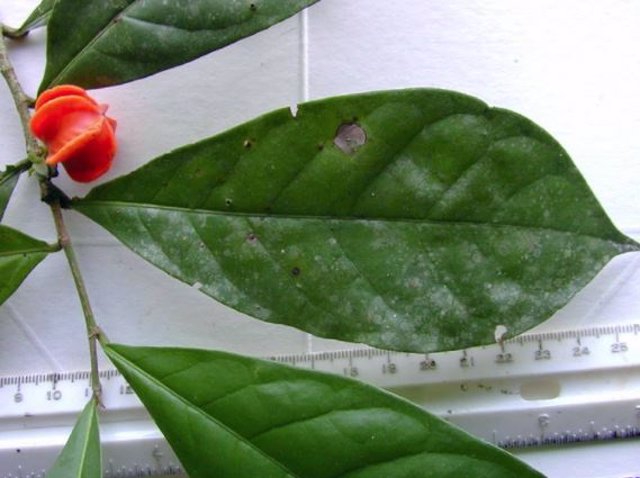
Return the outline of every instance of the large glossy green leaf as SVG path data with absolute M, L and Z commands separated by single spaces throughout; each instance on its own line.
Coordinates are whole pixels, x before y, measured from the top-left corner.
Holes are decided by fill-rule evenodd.
M 616 231 L 563 149 L 541 129 L 516 113 L 490 108 L 474 98 L 439 90 L 406 90 L 337 98 L 301 105 L 296 117 L 282 109 L 205 141 L 171 152 L 129 175 L 97 188 L 74 207 L 105 227 L 129 247 L 160 268 L 226 304 L 262 320 L 287 324 L 318 335 L 408 351 L 429 351 L 460 348 L 493 341 L 496 326 L 505 325 L 512 336 L 535 326 L 561 307 L 616 254 L 639 249 L 638 244 Z
M 97 413 L 95 401 L 91 400 L 85 407 L 78 419 L 66 444 L 53 466 L 47 474 L 47 478 L 102 478 L 102 463 L 100 442 Z
M 91 1 L 59 0 L 49 22 L 46 70 L 40 90 L 63 83 L 71 83 L 86 87 L 103 87 L 131 81 L 184 63 L 269 27 L 319 0 L 187 0 L 161 1 L 130 0 L 112 1 L 95 0 Z
M 35 266 L 47 256 L 47 254 L 55 250 L 54 247 L 24 234 L 7 226 L 0 225 L 0 305 L 4 302 L 18 287 Z
M 478 440 L 418 407 L 386 392 L 350 379 L 221 352 L 189 349 L 136 347 L 109 345 L 104 349 L 147 408 L 176 453 L 191 478 L 228 477 L 372 478 L 475 477 L 537 477 L 541 475 L 505 452 Z
M 41 2 L 34 10 L 16 32 L 17 35 L 29 33 L 29 31 L 39 27 L 45 26 L 48 22 L 52 12 L 54 4 L 57 0 L 42 0 Z

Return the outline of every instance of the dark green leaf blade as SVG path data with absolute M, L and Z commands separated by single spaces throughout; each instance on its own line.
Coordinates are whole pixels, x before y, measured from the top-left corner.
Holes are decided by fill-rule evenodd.
M 34 10 L 16 32 L 19 35 L 28 33 L 31 30 L 44 26 L 48 23 L 50 17 L 56 0 L 43 0 Z
M 287 110 L 277 111 L 210 139 L 169 153 L 127 176 L 98 187 L 73 206 L 102 225 L 147 260 L 188 284 L 201 284 L 201 291 L 236 309 L 266 321 L 287 324 L 318 335 L 394 349 L 421 352 L 461 348 L 494 341 L 495 327 L 505 325 L 512 336 L 543 322 L 591 280 L 614 255 L 640 248 L 613 226 L 564 150 L 544 131 L 518 114 L 491 108 L 473 98 L 441 90 L 403 90 L 337 98 L 301 105 L 294 119 Z
M 151 2 L 140 0 L 124 0 L 118 2 L 59 0 L 49 23 L 47 64 L 40 90 L 64 83 L 71 83 L 88 88 L 110 86 L 138 79 L 187 62 L 265 29 L 295 14 L 319 0 L 242 0 L 231 2 L 222 2 L 218 0 L 185 0 L 166 2 Z
M 17 183 L 20 174 L 29 168 L 30 163 L 23 162 L 16 165 L 8 165 L 2 173 L 0 173 L 0 222 L 2 219 L 10 198 Z
M 47 474 L 47 478 L 102 478 L 102 459 L 99 434 L 97 412 L 95 401 L 91 400 L 85 407 L 78 419 L 66 444 L 53 466 Z
M 0 225 L 0 304 L 2 304 L 19 286 L 34 267 L 47 256 L 47 254 L 55 250 L 52 246 L 24 234 L 7 226 Z
M 391 394 L 354 380 L 227 353 L 192 349 L 133 347 L 112 344 L 106 347 L 106 352 L 145 405 L 173 448 L 191 478 L 216 476 L 232 478 L 278 476 L 313 478 L 405 478 L 473 476 L 478 477 L 537 477 L 541 475 L 505 452 L 476 439 L 416 406 Z M 273 463 L 279 473 L 269 474 Z

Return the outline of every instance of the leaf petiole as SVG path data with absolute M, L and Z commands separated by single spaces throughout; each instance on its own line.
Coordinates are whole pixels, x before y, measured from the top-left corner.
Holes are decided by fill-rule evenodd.
M 21 39 L 28 35 L 29 31 L 24 31 L 20 29 L 17 29 L 6 26 L 2 26 L 2 35 L 8 38 L 16 40 Z

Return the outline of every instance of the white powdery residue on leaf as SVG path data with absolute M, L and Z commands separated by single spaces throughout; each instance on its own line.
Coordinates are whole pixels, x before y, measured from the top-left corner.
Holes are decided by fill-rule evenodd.
M 428 169 L 419 167 L 412 161 L 410 157 L 406 156 L 396 161 L 393 167 L 389 172 L 397 181 L 401 181 L 403 185 L 402 190 L 412 197 L 414 202 L 423 199 L 435 199 L 441 196 L 446 190 L 447 186 L 436 178 Z
M 508 282 L 505 281 L 486 284 L 485 289 L 489 300 L 503 313 L 507 312 L 518 303 L 521 302 L 524 294 L 522 287 L 515 282 L 510 281 Z
M 427 288 L 424 295 L 425 299 L 428 303 L 422 312 L 423 314 L 426 312 L 435 318 L 441 318 L 454 316 L 457 317 L 465 317 L 467 313 L 466 307 L 445 284 L 437 284 L 435 283 Z

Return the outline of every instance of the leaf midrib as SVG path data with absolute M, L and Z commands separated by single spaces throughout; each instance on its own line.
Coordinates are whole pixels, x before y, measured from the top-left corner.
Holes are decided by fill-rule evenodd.
M 137 209 L 163 210 L 200 215 L 262 218 L 329 221 L 342 222 L 383 222 L 458 227 L 468 226 L 480 228 L 507 228 L 519 230 L 547 232 L 562 234 L 603 241 L 609 243 L 627 246 L 627 251 L 640 251 L 640 244 L 631 238 L 626 242 L 621 242 L 595 235 L 547 227 L 535 226 L 525 226 L 516 224 L 469 221 L 442 221 L 427 219 L 421 219 L 397 217 L 368 217 L 346 216 L 342 217 L 319 215 L 284 214 L 254 213 L 231 211 L 212 210 L 153 204 L 149 203 L 136 203 L 124 201 L 92 200 L 80 200 L 73 203 L 73 208 L 81 212 L 84 207 L 95 205 L 99 207 L 117 207 Z
M 93 421 L 95 413 L 95 404 L 91 411 L 87 426 L 85 430 L 86 436 L 85 434 L 86 439 L 84 441 L 81 453 L 81 458 L 77 472 L 77 477 L 82 478 L 84 471 L 85 464 L 88 453 L 90 437 L 90 433 L 93 427 Z
M 208 414 L 198 406 L 190 402 L 157 379 L 119 353 L 111 347 L 107 346 L 107 348 L 111 353 L 116 354 L 121 361 L 125 363 L 151 383 L 159 387 L 174 398 L 189 408 L 195 410 L 199 414 L 203 416 L 208 420 L 215 422 L 217 426 L 221 428 L 231 435 L 237 438 L 237 440 L 244 443 L 262 456 L 267 460 L 273 463 L 286 473 L 293 478 L 302 478 L 292 472 L 280 462 L 274 459 L 268 455 L 262 450 L 227 426 Z
M 6 171 L 0 174 L 0 187 L 4 185 L 6 183 L 13 179 L 20 174 L 21 170 L 20 172 L 16 167 L 16 169 L 12 169 L 8 171 Z
M 18 256 L 27 254 L 31 255 L 32 254 L 42 253 L 47 254 L 53 251 L 53 249 L 49 247 L 44 248 L 36 248 L 24 249 L 14 250 L 3 252 L 0 251 L 0 258 L 12 256 Z

